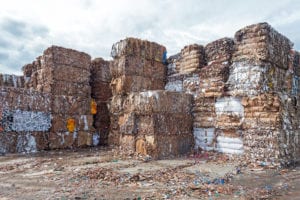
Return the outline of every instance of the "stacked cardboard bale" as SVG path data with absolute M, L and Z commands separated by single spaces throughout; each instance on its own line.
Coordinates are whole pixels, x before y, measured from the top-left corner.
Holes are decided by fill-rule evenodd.
M 199 78 L 200 76 L 200 86 L 201 90 L 199 92 L 201 96 L 208 97 L 219 97 L 223 95 L 224 91 L 225 84 L 228 78 L 229 73 L 229 69 L 233 48 L 233 40 L 229 38 L 223 38 L 210 43 L 205 46 L 205 53 L 207 62 L 206 66 L 200 69 Z
M 109 144 L 119 144 L 120 140 L 119 126 L 118 125 L 119 116 L 123 111 L 122 103 L 131 92 L 137 92 L 149 90 L 159 90 L 164 88 L 165 82 L 166 70 L 165 61 L 166 51 L 165 47 L 153 42 L 132 38 L 127 38 L 122 40 L 113 45 L 111 54 L 114 59 L 110 64 L 110 70 L 112 78 L 110 86 L 111 86 L 113 97 L 113 101 L 119 106 L 119 110 L 110 110 L 111 118 L 111 125 L 109 137 Z
M 96 105 L 96 112 L 94 115 L 94 128 L 96 129 L 96 133 L 93 137 L 93 144 L 96 145 L 100 144 L 101 145 L 108 145 L 108 136 L 110 124 L 110 118 L 108 108 L 108 104 L 112 94 L 110 87 L 111 78 L 109 66 L 109 62 L 104 60 L 101 58 L 97 58 L 92 60 L 91 69 L 91 77 L 90 81 L 92 92 L 92 97 L 95 101 Z
M 158 44 L 136 39 L 129 38 L 121 41 L 113 46 L 112 55 L 115 59 L 111 64 L 112 83 L 111 84 L 113 96 L 110 104 L 111 122 L 111 127 L 109 137 L 109 143 L 121 146 L 124 150 L 135 151 L 142 154 L 147 154 L 156 158 L 160 158 L 182 154 L 189 151 L 193 142 L 192 131 L 192 121 L 190 109 L 191 107 L 191 95 L 172 92 L 162 91 L 165 85 L 164 81 L 166 76 L 165 56 L 166 48 Z
M 191 107 L 192 105 L 192 96 L 188 94 L 158 90 L 154 91 L 131 93 L 124 99 L 120 99 L 120 97 L 115 96 L 112 100 L 110 109 L 112 113 L 118 113 L 118 119 L 114 122 L 118 127 L 118 131 L 121 133 L 120 138 L 120 146 L 127 150 L 137 151 L 138 153 L 150 155 L 155 158 L 161 158 L 179 155 L 189 152 L 193 144 Z
M 149 90 L 156 90 L 163 89 L 165 84 L 165 80 L 166 68 L 164 63 L 166 59 L 166 51 L 165 47 L 149 41 L 132 38 L 128 38 L 120 41 L 113 45 L 111 54 L 114 59 L 111 64 L 110 67 L 112 77 L 111 86 L 113 95 L 123 95 L 132 92 L 144 91 Z
M 10 87 L 0 87 L 0 153 L 17 152 L 34 152 L 40 150 L 48 149 L 48 142 L 49 132 L 51 125 L 51 97 L 50 95 L 18 88 Z
M 200 69 L 199 77 L 200 77 L 200 87 L 198 95 L 195 98 L 195 103 L 193 112 L 194 118 L 194 135 L 196 142 L 196 148 L 200 148 L 206 150 L 215 150 L 228 153 L 242 153 L 240 136 L 238 135 L 241 124 L 242 115 L 239 100 L 224 96 L 225 94 L 225 84 L 228 78 L 229 72 L 229 67 L 231 63 L 231 59 L 233 50 L 233 40 L 229 38 L 222 38 L 206 45 L 205 50 L 205 54 L 207 62 L 206 66 Z
M 198 71 L 206 64 L 204 47 L 201 45 L 193 44 L 184 47 L 179 54 L 172 56 L 168 59 L 168 73 L 167 82 L 165 88 L 166 90 L 171 91 L 186 92 L 195 95 L 197 94 L 199 87 L 199 76 Z
M 235 34 L 235 50 L 232 59 L 232 64 L 230 67 L 230 74 L 227 83 L 227 93 L 241 100 L 244 110 L 244 115 L 242 125 L 243 133 L 243 143 L 246 157 L 253 162 L 262 162 L 287 164 L 290 160 L 295 160 L 295 156 L 297 149 L 295 146 L 295 140 L 299 132 L 298 123 L 295 119 L 299 115 L 297 111 L 298 107 L 297 103 L 299 96 L 292 91 L 297 91 L 298 80 L 294 72 L 293 65 L 289 64 L 291 57 L 290 52 L 292 45 L 290 41 L 272 28 L 271 26 L 265 23 L 261 23 L 245 27 Z
M 1 74 L 0 72 L 0 86 L 3 87 L 8 87 L 23 88 L 25 87 L 25 83 L 24 76 L 11 75 L 7 74 Z
M 50 148 L 54 149 L 55 148 L 78 147 L 91 145 L 92 141 L 93 123 L 93 117 L 90 111 L 91 99 L 91 88 L 89 84 L 90 76 L 90 71 L 91 57 L 87 54 L 70 49 L 54 46 L 44 50 L 44 54 L 31 64 L 27 65 L 23 67 L 25 77 L 28 77 L 26 83 L 27 88 L 31 88 L 41 92 L 44 92 L 52 94 L 51 104 L 52 118 L 52 125 L 49 138 Z

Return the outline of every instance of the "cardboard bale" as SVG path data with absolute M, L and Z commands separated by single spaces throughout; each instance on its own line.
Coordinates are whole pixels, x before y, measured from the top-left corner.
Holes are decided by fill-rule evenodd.
M 161 159 L 170 157 L 174 157 L 186 154 L 192 150 L 193 146 L 193 137 L 191 133 L 190 134 L 180 135 L 169 135 L 165 134 L 153 136 L 148 136 L 140 137 L 136 142 L 136 151 L 139 153 L 146 155 L 150 155 L 154 158 L 157 159 Z
M 179 53 L 169 57 L 167 61 L 168 65 L 167 63 L 167 76 L 171 76 L 175 74 L 179 73 L 180 69 L 181 54 Z
M 135 38 L 127 38 L 125 39 L 120 41 L 116 43 L 112 46 L 111 56 L 115 59 L 119 58 L 125 55 L 128 56 L 133 56 L 147 59 L 148 60 L 153 60 L 159 62 L 166 62 L 166 49 L 165 47 L 154 42 L 150 42 L 146 40 L 143 40 Z
M 179 73 L 184 73 L 182 74 L 196 72 L 202 67 L 205 66 L 206 62 L 205 57 L 205 51 L 203 46 L 201 45 L 193 44 L 191 45 L 186 46 L 181 50 L 181 54 L 180 67 Z
M 115 95 L 123 94 L 127 94 L 131 92 L 135 92 L 151 90 L 160 90 L 164 89 L 165 83 L 163 79 L 145 78 L 147 77 L 139 76 L 130 76 L 124 75 L 120 77 L 112 80 L 111 84 L 112 94 Z
M 189 73 L 191 74 L 175 74 L 167 77 L 167 82 L 165 86 L 165 90 L 170 91 L 183 92 L 194 95 L 194 96 L 198 94 L 199 90 L 199 86 L 200 82 L 199 75 L 194 73 Z
M 54 95 L 58 95 L 75 96 L 91 96 L 91 88 L 89 84 L 78 84 L 80 83 L 75 84 L 70 82 L 60 81 L 55 81 L 55 82 L 49 85 L 50 86 L 41 85 L 41 91 L 51 93 Z
M 93 124 L 93 116 L 91 115 L 75 115 L 57 114 L 53 114 L 52 117 L 52 123 L 51 132 L 70 132 L 68 129 L 68 121 L 69 119 L 73 119 L 74 121 L 74 132 L 83 131 L 88 131 L 92 132 L 94 131 Z
M 90 97 L 82 96 L 67 96 L 57 95 L 53 95 L 51 99 L 52 103 L 51 104 L 52 109 L 51 109 L 53 114 L 59 114 L 76 115 L 80 115 L 78 114 L 85 115 L 89 115 L 91 111 L 90 110 L 91 99 Z
M 47 68 L 55 66 L 71 66 L 75 68 L 79 68 L 90 72 L 90 68 L 91 58 L 88 54 L 71 49 L 55 46 L 51 46 L 45 50 L 42 57 L 41 58 L 41 68 Z
M 288 38 L 282 35 L 272 28 L 269 24 L 265 23 L 257 23 L 259 24 L 254 24 L 241 29 L 235 33 L 234 39 L 235 45 L 235 51 L 233 55 L 233 60 L 234 62 L 246 60 L 251 62 L 253 64 L 259 64 L 263 62 L 270 63 L 280 68 L 284 69 L 288 69 L 289 56 L 289 52 L 293 45 Z
M 126 99 L 125 99 L 123 107 L 125 112 L 129 113 L 134 112 L 138 114 L 142 114 L 147 115 L 145 114 L 160 113 L 185 113 L 189 114 L 191 112 L 191 108 L 192 96 L 189 94 L 168 91 L 158 90 L 153 90 L 155 91 L 150 91 L 134 93 L 130 93 Z
M 112 61 L 110 62 L 105 60 L 101 58 L 96 58 L 91 61 L 91 84 L 92 86 L 94 82 L 104 82 L 108 83 L 110 82 L 112 77 L 111 78 L 110 68 L 110 64 Z
M 232 55 L 234 46 L 234 42 L 233 39 L 229 38 L 222 38 L 207 44 L 205 47 L 205 54 L 208 65 L 210 65 L 216 62 L 219 63 L 230 62 Z
M 259 65 L 253 65 L 246 62 L 234 62 L 230 67 L 230 74 L 228 80 L 226 84 L 227 93 L 234 96 L 239 96 L 258 95 L 262 93 L 269 92 L 277 92 L 292 91 L 292 77 L 288 75 L 290 72 L 286 70 L 275 67 L 269 64 Z
M 136 76 L 141 76 L 151 78 L 160 79 L 164 79 L 166 75 L 166 66 L 164 63 L 153 60 L 149 60 L 135 56 L 125 56 L 125 55 L 117 59 L 114 59 L 110 64 L 110 71 L 112 75 L 113 78 L 117 78 L 123 75 Z
M 41 93 L 34 91 L 24 89 L 20 88 L 14 88 L 10 87 L 8 88 L 0 87 L 0 102 L 3 102 L 3 107 L 12 110 L 32 111 L 49 112 L 51 111 L 51 97 L 49 94 L 45 93 Z

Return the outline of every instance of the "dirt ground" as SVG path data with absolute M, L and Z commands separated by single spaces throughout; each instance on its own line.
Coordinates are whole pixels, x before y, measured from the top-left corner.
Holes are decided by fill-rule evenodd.
M 0 199 L 62 199 L 134 199 L 138 200 L 143 199 L 300 199 L 300 166 L 286 169 L 271 169 L 265 166 L 243 166 L 237 161 L 229 160 L 227 156 L 214 153 L 195 154 L 179 158 L 155 161 L 148 157 L 140 157 L 136 155 L 123 155 L 114 149 L 102 148 L 92 148 L 75 151 L 68 150 L 60 151 L 43 152 L 29 155 L 6 155 L 0 157 Z

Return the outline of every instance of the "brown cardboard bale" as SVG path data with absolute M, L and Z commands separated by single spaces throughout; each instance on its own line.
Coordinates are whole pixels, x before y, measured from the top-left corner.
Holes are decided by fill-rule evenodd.
M 111 62 L 110 67 L 110 71 L 113 77 L 116 78 L 123 75 L 136 76 L 141 76 L 151 78 L 160 79 L 164 79 L 166 75 L 166 65 L 161 62 L 158 62 L 153 60 L 149 60 L 142 58 L 134 56 L 123 56 Z
M 181 155 L 183 155 L 189 153 L 193 146 L 193 142 L 194 142 L 192 134 L 184 135 L 170 135 L 162 134 L 164 135 L 150 136 L 146 136 L 143 138 L 139 138 L 136 143 L 137 151 L 139 153 L 149 155 L 156 159 L 161 159 L 169 157 L 175 157 Z
M 90 70 L 91 58 L 88 54 L 71 49 L 56 46 L 52 46 L 45 50 L 43 55 L 41 59 L 41 66 L 43 68 L 48 68 L 52 66 L 59 66 L 66 65 L 70 66 L 75 67 L 89 71 Z
M 85 69 L 75 67 L 67 65 L 58 65 L 54 66 L 51 66 L 51 68 L 45 68 L 51 70 L 52 80 L 65 81 L 75 83 L 88 84 L 90 79 L 90 71 Z M 50 74 L 51 73 L 47 73 L 48 77 Z
M 75 84 L 70 82 L 60 81 L 56 81 L 49 86 L 51 87 L 43 86 L 42 90 L 45 92 L 48 92 L 53 94 L 54 95 L 59 95 L 76 96 L 90 96 L 91 94 L 91 88 L 89 84 L 83 84 L 77 83 Z
M 57 114 L 53 114 L 52 117 L 52 124 L 51 131 L 54 132 L 68 132 L 67 124 L 68 120 L 69 119 L 74 119 L 75 121 L 75 132 L 80 131 L 94 131 L 93 124 L 93 116 L 91 115 L 73 115 Z
M 136 92 L 148 90 L 160 90 L 164 89 L 165 83 L 163 79 L 158 79 L 148 78 L 141 76 L 125 76 L 125 75 L 118 78 L 112 80 L 111 85 L 113 95 L 123 94 L 127 94 L 131 92 Z
M 61 113 L 62 114 L 77 115 L 81 114 L 82 115 L 90 115 L 90 110 L 91 98 L 84 96 L 67 96 L 57 95 L 53 95 L 52 98 L 52 112 L 53 114 L 57 114 Z
M 68 132 L 50 132 L 49 137 L 49 148 L 52 149 L 58 149 L 71 148 L 76 147 L 77 136 L 77 132 L 72 133 Z
M 100 58 L 96 58 L 92 60 L 91 67 L 91 84 L 92 86 L 95 81 L 100 82 L 107 82 L 107 83 L 111 81 L 110 64 L 111 62 L 103 60 L 105 59 Z
M 236 49 L 233 55 L 233 62 L 245 60 L 258 64 L 262 62 L 266 62 L 271 63 L 276 66 L 280 68 L 287 69 L 289 60 L 288 55 L 293 45 L 288 38 L 282 35 L 272 28 L 269 24 L 265 23 L 261 23 L 257 24 L 254 24 L 241 29 L 235 33 L 235 47 Z
M 205 57 L 205 51 L 203 46 L 201 45 L 193 44 L 191 45 L 185 46 L 181 51 L 180 69 L 179 72 L 184 74 L 187 73 L 197 72 L 200 68 L 204 66 L 206 62 Z
M 113 99 L 108 103 L 109 112 L 112 114 L 116 114 L 124 112 L 124 104 L 127 97 L 128 96 L 120 95 L 115 95 L 111 98 Z
M 154 60 L 158 62 L 164 62 L 166 59 L 166 49 L 165 47 L 154 42 L 150 42 L 146 40 L 144 40 L 133 38 L 127 38 L 125 39 L 120 41 L 116 43 L 112 46 L 111 56 L 115 59 L 125 55 L 129 57 L 129 55 L 147 59 L 150 60 Z
M 92 144 L 92 134 L 88 132 L 80 131 L 78 133 L 78 141 L 77 146 L 79 147 L 83 147 L 92 146 L 93 142 Z
M 221 38 L 206 45 L 205 48 L 205 53 L 206 59 L 209 65 L 215 62 L 221 63 L 226 62 L 230 62 L 233 50 L 234 44 L 234 43 L 233 39 L 229 38 Z

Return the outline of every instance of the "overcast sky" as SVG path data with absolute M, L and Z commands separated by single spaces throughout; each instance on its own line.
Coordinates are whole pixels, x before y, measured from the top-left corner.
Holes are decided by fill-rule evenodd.
M 58 45 L 86 52 L 94 58 L 99 57 L 110 59 L 110 52 L 112 44 L 129 36 L 155 41 L 166 46 L 168 51 L 168 56 L 178 52 L 185 44 L 197 43 L 205 45 L 206 43 L 225 36 L 232 37 L 237 30 L 247 25 L 259 22 L 268 22 L 281 33 L 289 37 L 294 44 L 295 49 L 300 50 L 300 0 L 294 0 L 220 0 L 127 0 L 40 0 L 0 0 L 0 73 L 7 73 L 22 74 L 21 67 L 26 64 L 31 62 L 38 56 L 42 54 L 43 50 L 52 45 Z

